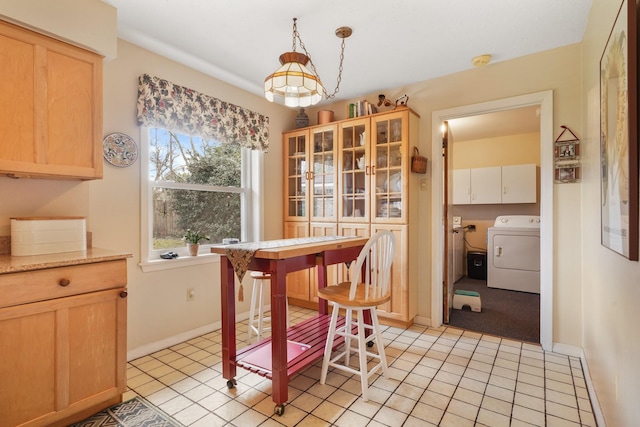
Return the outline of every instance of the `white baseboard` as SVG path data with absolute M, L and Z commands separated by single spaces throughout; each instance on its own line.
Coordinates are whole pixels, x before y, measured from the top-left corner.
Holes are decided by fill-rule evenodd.
M 598 427 L 606 427 L 605 420 L 601 409 L 597 397 L 590 375 L 587 362 L 584 353 L 581 348 L 580 358 L 582 365 L 586 383 L 594 414 L 596 421 Z
M 587 362 L 583 349 L 579 347 L 558 343 L 554 343 L 552 347 L 552 352 L 580 358 L 582 366 L 588 393 L 590 398 L 596 421 L 599 427 L 604 427 L 606 426 L 602 411 L 601 410 L 593 384 L 591 379 Z
M 156 342 L 149 343 L 127 352 L 127 361 L 131 361 L 178 344 L 205 334 L 212 332 L 221 328 L 221 322 L 214 322 L 195 329 L 178 334 Z
M 430 327 L 431 325 L 431 319 L 430 317 L 422 316 L 416 316 L 414 319 L 414 323 L 419 325 L 424 326 Z
M 127 354 L 127 361 L 135 360 L 139 358 L 184 342 L 202 335 L 221 329 L 221 321 L 218 321 L 169 337 L 162 340 L 150 343 L 144 345 L 128 351 Z M 243 313 L 236 316 L 237 321 L 242 321 L 248 319 L 248 313 Z
M 582 348 L 570 345 L 559 343 L 552 343 L 552 352 L 569 356 L 577 357 L 581 357 L 583 353 Z

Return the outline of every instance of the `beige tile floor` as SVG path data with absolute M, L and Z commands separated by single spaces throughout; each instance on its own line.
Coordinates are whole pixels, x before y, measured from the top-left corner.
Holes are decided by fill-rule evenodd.
M 230 426 L 435 426 L 596 426 L 580 359 L 543 351 L 540 346 L 446 327 L 436 329 L 415 325 L 407 330 L 382 326 L 391 378 L 372 377 L 369 402 L 364 402 L 360 396 L 360 382 L 339 371 L 329 371 L 325 386 L 319 383 L 321 361 L 292 378 L 289 387 L 289 399 L 283 416 L 275 415 L 270 381 L 255 374 L 239 369 L 236 388 L 228 389 L 221 373 L 221 332 L 216 331 L 132 361 L 128 364 L 126 400 L 139 394 L 184 426 L 197 427 Z M 291 306 L 290 316 L 292 324 L 314 315 L 312 311 Z M 238 348 L 247 338 L 247 321 L 238 323 Z

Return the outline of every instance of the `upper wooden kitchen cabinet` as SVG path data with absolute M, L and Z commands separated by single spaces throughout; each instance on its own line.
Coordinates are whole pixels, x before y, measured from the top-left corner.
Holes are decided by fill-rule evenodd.
M 287 133 L 283 136 L 284 146 L 285 180 L 284 184 L 285 204 L 284 208 L 285 216 L 285 221 L 336 221 L 336 174 L 335 170 L 336 156 L 336 124 L 331 124 Z
M 396 252 L 392 275 L 392 300 L 379 311 L 380 318 L 391 324 L 406 326 L 412 323 L 417 311 L 416 295 L 417 285 L 417 235 L 409 230 L 417 224 L 418 177 L 410 173 L 410 154 L 418 141 L 418 116 L 407 107 L 395 110 L 284 133 L 285 155 L 285 220 L 286 238 L 301 235 L 292 230 L 292 221 L 302 221 L 311 236 L 330 235 L 348 235 L 369 236 L 382 229 L 392 230 L 396 237 Z M 288 294 L 297 305 L 303 296 L 303 306 L 314 306 L 316 302 L 316 273 L 312 272 L 308 280 L 309 286 L 300 285 L 300 275 L 288 279 Z M 350 274 L 345 266 L 341 265 L 328 274 L 329 281 L 347 280 Z M 311 159 L 318 157 L 319 144 L 331 149 L 332 162 L 327 161 L 327 153 L 322 164 Z M 310 177 L 306 176 L 306 165 L 313 161 Z M 319 171 L 324 173 L 323 180 L 317 179 Z M 324 194 L 324 204 L 317 200 Z M 326 199 L 332 208 L 326 210 Z M 311 204 L 309 209 L 304 209 L 305 204 Z
M 102 57 L 97 54 L 8 23 L 0 20 L 0 138 L 0 174 L 18 177 L 31 177 L 88 180 L 102 177 Z

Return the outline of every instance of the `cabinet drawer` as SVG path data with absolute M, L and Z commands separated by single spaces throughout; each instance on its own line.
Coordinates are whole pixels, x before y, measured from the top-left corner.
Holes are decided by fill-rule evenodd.
M 102 290 L 123 287 L 127 285 L 126 260 L 119 260 L 45 269 L 16 273 L 0 274 L 0 307 L 4 307 L 33 302 L 52 299 Z

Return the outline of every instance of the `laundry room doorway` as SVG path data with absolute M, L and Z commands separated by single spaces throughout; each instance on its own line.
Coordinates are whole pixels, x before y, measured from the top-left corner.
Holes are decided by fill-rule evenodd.
M 440 130 L 444 122 L 454 123 L 452 127 L 453 138 L 457 141 L 464 140 L 464 134 L 456 135 L 455 123 L 458 118 L 470 119 L 476 117 L 501 117 L 500 113 L 514 114 L 520 110 L 532 110 L 539 114 L 539 139 L 537 147 L 539 158 L 539 195 L 534 207 L 530 204 L 508 204 L 509 214 L 536 214 L 531 209 L 539 209 L 540 223 L 540 284 L 539 307 L 539 338 L 531 341 L 540 342 L 545 349 L 550 349 L 552 344 L 553 270 L 552 245 L 553 237 L 553 91 L 542 92 L 432 112 L 432 148 L 434 153 L 441 150 L 443 139 Z M 434 326 L 440 326 L 446 317 L 444 311 L 448 306 L 444 301 L 443 284 L 446 278 L 449 255 L 444 250 L 451 251 L 450 245 L 443 244 L 449 233 L 450 225 L 445 216 L 449 211 L 445 206 L 451 206 L 451 192 L 445 195 L 446 183 L 452 182 L 455 191 L 455 180 L 450 179 L 452 172 L 446 166 L 447 157 L 434 156 L 433 166 L 432 223 L 432 251 L 433 256 L 431 280 L 431 321 Z M 472 242 L 474 238 L 485 240 L 476 244 L 486 248 L 486 240 L 481 237 L 486 234 L 487 225 L 485 220 L 485 224 L 478 224 L 484 229 L 474 235 L 470 234 Z M 500 205 L 490 206 L 490 202 L 482 208 L 487 219 Z M 467 242 L 467 249 L 472 250 L 473 246 Z

